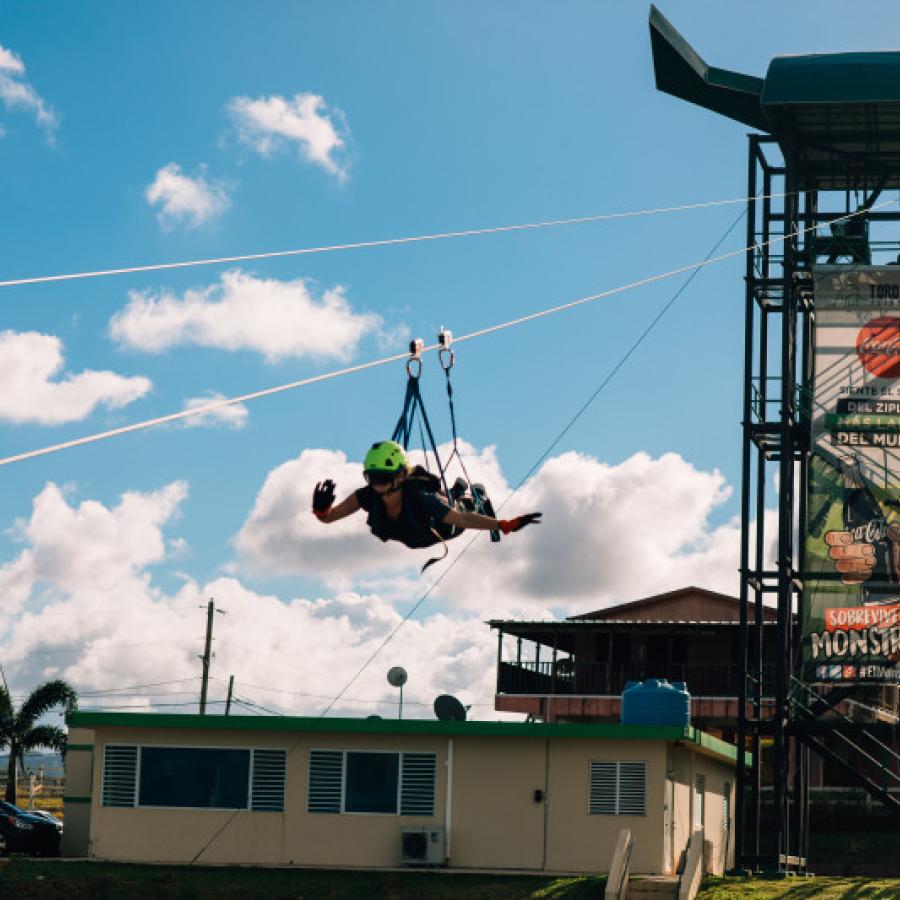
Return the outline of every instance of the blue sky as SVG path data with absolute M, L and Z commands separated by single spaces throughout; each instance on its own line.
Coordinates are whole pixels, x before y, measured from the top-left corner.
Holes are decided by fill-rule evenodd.
M 269 3 L 39 4 L 0 1 L 0 192 L 0 280 L 403 236 L 743 197 L 747 130 L 654 90 L 645 4 L 619 2 Z M 339 491 L 355 488 L 354 467 L 371 441 L 390 433 L 402 400 L 404 368 L 399 364 L 250 403 L 241 427 L 161 427 L 2 468 L 2 572 L 21 589 L 0 616 L 0 653 L 18 685 L 61 672 L 86 688 L 148 680 L 163 668 L 191 674 L 202 617 L 193 607 L 212 590 L 231 595 L 251 621 L 258 596 L 276 630 L 296 628 L 295 646 L 351 640 L 363 659 L 423 589 L 410 560 L 379 551 L 360 524 L 326 553 L 331 569 L 315 565 L 319 538 L 299 522 L 314 479 L 349 462 Z M 442 324 L 460 334 L 702 259 L 740 212 L 739 205 L 629 220 L 204 268 L 0 289 L 8 371 L 21 397 L 0 410 L 2 456 L 180 410 L 189 398 L 246 393 L 401 351 L 408 333 L 431 341 Z M 708 267 L 555 451 L 556 466 L 509 506 L 550 501 L 539 535 L 512 539 L 491 565 L 493 593 L 481 597 L 476 577 L 445 587 L 422 612 L 418 646 L 443 674 L 421 673 L 422 696 L 448 685 L 490 704 L 490 634 L 480 622 L 497 615 L 565 615 L 709 577 L 702 586 L 735 591 L 740 446 L 743 260 Z M 682 281 L 678 277 L 461 346 L 455 374 L 460 432 L 499 493 L 516 484 Z M 872 2 L 852 18 L 838 2 L 728 4 L 672 1 L 660 8 L 710 63 L 761 76 L 773 54 L 881 48 L 899 14 L 891 3 Z M 233 291 L 260 314 L 198 343 L 196 319 L 160 350 L 137 316 L 115 337 L 110 323 L 141 299 L 152 308 L 222 300 L 226 272 L 244 281 Z M 102 403 L 77 416 L 66 398 L 50 401 L 26 363 L 51 353 L 50 339 L 65 357 L 55 383 L 85 371 L 113 373 Z M 325 331 L 314 349 L 289 336 L 308 327 L 277 316 L 294 302 L 315 307 L 336 293 L 357 332 Z M 189 609 L 169 648 L 104 655 L 103 643 L 125 646 L 118 630 L 175 629 L 164 616 L 147 625 L 133 612 Z M 682 539 L 654 535 L 657 497 L 671 488 L 672 511 L 698 500 Z M 423 386 L 442 437 L 449 437 L 438 363 L 428 358 Z M 127 492 L 150 499 L 94 533 L 77 514 L 106 516 Z M 298 660 L 268 670 L 261 659 L 254 678 L 271 686 L 307 674 Z M 653 578 L 635 572 L 634 556 L 650 543 L 666 544 Z M 119 582 L 92 575 L 87 558 L 103 569 L 123 546 Z M 382 696 L 387 655 L 359 692 Z M 277 112 L 307 137 L 278 137 L 270 126 Z M 458 640 L 438 650 L 427 641 L 451 628 L 439 615 L 456 622 Z M 302 608 L 303 624 L 280 622 L 281 608 Z M 336 663 L 336 680 L 355 669 L 352 654 Z M 78 622 L 69 631 L 36 625 L 39 620 Z M 45 522 L 35 512 L 39 495 L 53 508 Z M 267 354 L 263 344 L 278 337 L 289 349 Z M 741 224 L 722 250 L 744 244 Z M 70 411 L 48 424 L 50 402 Z M 621 531 L 621 553 L 603 529 Z M 572 560 L 548 553 L 558 541 Z M 21 335 L 44 336 L 24 350 Z M 257 342 L 240 338 L 258 324 Z M 270 508 L 258 505 L 268 483 Z

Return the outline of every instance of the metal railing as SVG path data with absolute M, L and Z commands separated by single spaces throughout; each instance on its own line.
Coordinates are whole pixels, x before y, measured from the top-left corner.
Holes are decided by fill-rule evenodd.
M 740 671 L 736 664 L 662 663 L 652 664 L 613 664 L 601 662 L 580 662 L 564 659 L 556 663 L 527 661 L 501 663 L 498 678 L 498 693 L 514 694 L 589 695 L 620 695 L 629 681 L 641 681 L 651 678 L 665 679 L 671 682 L 685 682 L 690 693 L 697 696 L 734 697 L 738 695 Z M 774 665 L 763 667 L 763 694 L 769 695 L 774 687 Z

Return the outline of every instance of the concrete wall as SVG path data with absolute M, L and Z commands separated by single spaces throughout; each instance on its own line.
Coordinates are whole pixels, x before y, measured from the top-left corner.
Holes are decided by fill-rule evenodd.
M 146 730 L 119 728 L 98 730 L 94 777 L 97 788 L 92 801 L 91 855 L 102 858 L 148 861 L 322 865 L 393 866 L 400 863 L 400 827 L 443 824 L 446 783 L 446 738 L 427 736 L 364 735 L 326 735 L 236 731 Z M 110 808 L 100 806 L 103 749 L 106 743 L 268 748 L 288 750 L 284 813 L 195 809 L 150 809 Z M 436 809 L 434 817 L 352 814 L 335 815 L 307 813 L 309 749 L 374 750 L 398 750 L 437 753 Z
M 63 855 L 73 857 L 85 857 L 89 855 L 91 802 L 86 802 L 92 795 L 93 790 L 94 734 L 92 730 L 80 728 L 71 728 L 68 735 L 68 748 L 65 759 L 64 823 L 62 846 Z
M 662 823 L 664 796 L 666 744 L 661 741 L 608 741 L 561 739 L 549 740 L 549 770 L 547 848 L 547 869 L 559 871 L 609 871 L 619 833 L 622 828 L 630 828 L 634 841 L 631 869 L 633 873 L 662 873 Z M 590 761 L 643 761 L 647 763 L 646 812 L 645 816 L 589 815 Z
M 708 800 L 707 832 L 721 831 L 721 781 L 733 780 L 730 767 L 661 741 L 456 735 L 330 734 L 118 728 L 98 729 L 93 764 L 93 788 L 90 810 L 90 854 L 98 858 L 140 861 L 385 867 L 400 864 L 400 828 L 418 826 L 445 827 L 449 817 L 449 865 L 453 867 L 608 872 L 619 830 L 630 827 L 635 841 L 632 872 L 657 873 L 666 871 L 662 822 L 667 801 L 666 771 L 675 767 L 675 861 L 690 832 L 690 786 L 694 770 L 707 773 L 707 791 L 719 794 L 719 804 Z M 153 809 L 109 808 L 99 805 L 105 743 L 157 745 L 276 748 L 287 749 L 285 813 L 194 809 Z M 308 814 L 307 807 L 309 750 L 314 749 L 435 752 L 437 759 L 434 817 L 369 814 Z M 647 761 L 646 816 L 589 815 L 590 761 Z M 452 782 L 452 798 L 447 805 L 448 777 Z
M 733 765 L 684 747 L 675 747 L 670 750 L 669 763 L 674 779 L 676 813 L 674 827 L 674 854 L 676 867 L 691 835 L 695 812 L 695 784 L 697 774 L 704 776 L 704 814 L 703 825 L 704 839 L 713 843 L 709 869 L 714 874 L 721 874 L 734 865 L 734 837 L 735 771 Z M 727 783 L 729 794 L 729 809 L 731 820 L 728 830 L 724 829 L 723 812 L 723 794 Z

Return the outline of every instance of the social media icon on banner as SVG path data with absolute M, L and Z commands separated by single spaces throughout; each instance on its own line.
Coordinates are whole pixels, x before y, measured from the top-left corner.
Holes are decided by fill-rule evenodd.
M 832 679 L 842 679 L 842 666 L 839 664 L 833 664 L 829 666 L 829 673 L 828 677 Z

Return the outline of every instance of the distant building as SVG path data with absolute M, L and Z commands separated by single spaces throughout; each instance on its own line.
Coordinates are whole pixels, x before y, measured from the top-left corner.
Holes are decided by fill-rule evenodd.
M 116 861 L 352 867 L 393 867 L 403 864 L 431 864 L 459 868 L 608 872 L 620 828 L 630 828 L 634 839 L 632 872 L 663 874 L 674 872 L 693 826 L 704 830 L 711 870 L 719 872 L 733 860 L 735 748 L 691 727 L 602 724 L 458 722 L 73 712 L 69 716 L 64 853 Z
M 622 692 L 628 682 L 656 678 L 685 682 L 691 694 L 691 719 L 697 727 L 714 730 L 732 739 L 737 726 L 739 599 L 696 587 L 689 587 L 554 621 L 490 620 L 489 625 L 498 631 L 498 665 L 495 710 L 507 712 L 520 712 L 545 721 L 619 721 Z M 763 627 L 764 682 L 767 672 L 775 674 L 775 610 L 765 609 Z M 757 629 L 751 627 L 751 641 Z

